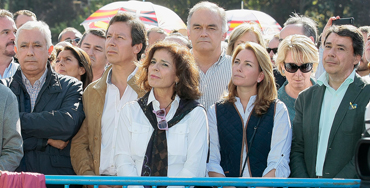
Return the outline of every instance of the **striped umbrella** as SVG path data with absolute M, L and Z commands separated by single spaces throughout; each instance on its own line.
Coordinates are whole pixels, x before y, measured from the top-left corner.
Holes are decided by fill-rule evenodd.
M 227 33 L 228 37 L 230 35 L 234 28 L 243 23 L 248 23 L 257 24 L 260 28 L 265 38 L 270 37 L 277 33 L 279 33 L 282 28 L 281 27 L 276 21 L 276 20 L 269 15 L 263 12 L 254 10 L 242 9 L 238 9 L 240 10 L 230 10 L 226 11 L 226 14 L 228 22 L 229 29 Z
M 85 21 L 81 23 L 86 30 L 90 28 L 100 28 L 107 29 L 108 24 L 111 18 L 119 12 L 127 12 L 132 14 L 139 18 L 144 24 L 147 29 L 154 27 L 160 27 L 168 32 L 175 29 L 178 30 L 182 29 L 186 29 L 186 26 L 179 16 L 171 10 L 167 8 L 162 6 L 156 5 L 150 2 L 132 1 L 118 1 L 106 5 L 102 7 L 91 15 Z

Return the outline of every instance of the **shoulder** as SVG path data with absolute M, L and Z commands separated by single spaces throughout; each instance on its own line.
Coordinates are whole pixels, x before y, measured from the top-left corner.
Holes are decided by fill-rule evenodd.
M 1 84 L 0 85 L 0 97 L 8 98 L 10 97 L 15 99 L 15 96 L 11 90 L 7 87 Z
M 62 75 L 58 74 L 54 72 L 51 73 L 52 79 L 51 77 L 52 81 L 54 77 L 55 80 L 58 80 L 62 88 L 65 87 L 70 87 L 75 85 L 77 86 L 81 86 L 82 88 L 82 82 L 75 78 L 70 76 Z M 52 82 L 51 82 L 52 85 L 57 84 Z

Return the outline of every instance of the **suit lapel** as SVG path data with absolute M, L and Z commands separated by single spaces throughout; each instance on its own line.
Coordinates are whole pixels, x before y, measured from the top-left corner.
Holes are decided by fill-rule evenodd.
M 328 143 L 328 148 L 329 148 L 334 138 L 336 133 L 338 130 L 341 125 L 342 127 L 342 122 L 345 116 L 348 111 L 350 106 L 350 102 L 353 103 L 361 92 L 364 84 L 356 75 L 353 83 L 349 85 L 340 105 L 335 115 L 330 133 Z

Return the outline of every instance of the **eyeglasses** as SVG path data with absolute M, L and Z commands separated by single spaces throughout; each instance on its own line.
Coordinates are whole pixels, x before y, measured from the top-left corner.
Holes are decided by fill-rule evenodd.
M 270 53 L 272 50 L 274 54 L 276 54 L 278 50 L 278 48 L 267 48 L 267 52 Z
M 166 130 L 167 132 L 168 128 L 168 124 L 165 118 L 166 116 L 166 110 L 167 109 L 163 108 L 157 111 L 153 110 L 153 113 L 158 117 L 156 118 L 160 118 L 160 121 L 159 119 L 157 126 L 158 124 L 158 129 L 161 130 Z
M 296 73 L 299 68 L 302 73 L 306 73 L 310 72 L 313 68 L 313 63 L 305 63 L 300 66 L 299 66 L 294 63 L 285 63 L 284 66 L 286 71 L 290 73 Z
M 71 44 L 76 43 L 77 45 L 80 40 L 80 38 L 76 38 L 74 39 L 67 39 L 64 41 L 71 43 Z

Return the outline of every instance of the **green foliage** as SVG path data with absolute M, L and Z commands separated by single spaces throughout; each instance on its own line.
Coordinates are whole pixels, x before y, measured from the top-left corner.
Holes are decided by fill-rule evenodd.
M 355 17 L 355 26 L 369 25 L 370 15 L 368 0 L 243 0 L 244 9 L 251 9 L 263 11 L 272 16 L 282 26 L 286 19 L 294 12 L 308 16 L 315 20 L 318 24 L 320 32 L 330 17 L 338 15 L 342 17 Z M 95 11 L 107 4 L 113 2 L 113 0 L 25 0 L 0 0 L 0 7 L 3 7 L 13 12 L 23 9 L 27 9 L 32 11 L 37 15 L 38 19 L 46 22 L 51 28 L 54 43 L 57 43 L 57 37 L 62 30 L 66 27 L 74 27 L 84 33 L 84 28 L 79 24 L 82 22 Z M 150 2 L 170 8 L 180 16 L 186 24 L 189 9 L 201 0 L 153 0 Z M 242 0 L 209 0 L 228 10 L 240 9 Z

